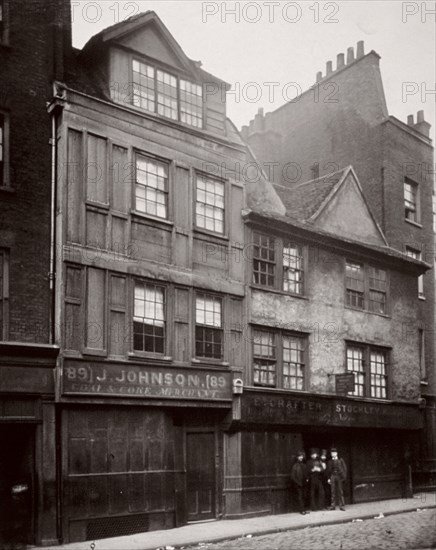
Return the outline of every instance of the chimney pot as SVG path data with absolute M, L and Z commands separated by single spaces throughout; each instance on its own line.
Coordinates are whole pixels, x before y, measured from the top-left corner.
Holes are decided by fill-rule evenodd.
M 407 120 L 407 125 L 410 126 L 414 126 L 414 115 L 412 114 L 410 115 L 408 115 Z
M 337 55 L 337 69 L 338 69 L 342 68 L 345 64 L 345 57 L 343 53 L 341 53 Z
M 347 50 L 347 64 L 349 64 L 353 62 L 354 60 L 354 49 L 353 47 L 349 47 Z
M 364 56 L 364 41 L 359 41 L 357 44 L 357 50 L 356 57 L 359 58 L 363 56 Z
M 331 74 L 333 71 L 332 65 L 332 61 L 328 61 L 326 64 L 326 72 L 327 76 Z
M 425 121 L 424 116 L 424 112 L 423 110 L 419 110 L 417 114 L 417 123 L 420 123 Z
M 322 80 L 323 76 L 322 77 L 322 73 L 320 70 L 318 73 L 317 71 L 316 78 L 316 82 L 318 82 Z

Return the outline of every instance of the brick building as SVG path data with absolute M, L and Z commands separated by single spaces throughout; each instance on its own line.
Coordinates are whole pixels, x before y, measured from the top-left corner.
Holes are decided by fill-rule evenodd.
M 45 104 L 52 96 L 52 83 L 55 78 L 63 78 L 63 45 L 71 42 L 68 3 L 55 0 L 1 0 L 0 5 L 0 439 L 0 539 L 3 543 L 10 538 L 19 538 L 22 542 L 46 544 L 57 540 L 54 375 L 57 351 L 52 333 L 50 274 L 51 226 L 51 127 Z
M 416 117 L 409 116 L 406 124 L 389 114 L 384 95 L 379 63 L 381 58 L 374 50 L 365 55 L 363 42 L 359 42 L 356 50 L 348 47 L 346 63 L 344 54 L 338 54 L 335 71 L 330 60 L 327 64 L 325 74 L 318 72 L 315 84 L 297 99 L 264 116 L 262 109 L 242 132 L 262 165 L 274 166 L 270 173 L 271 179 L 279 186 L 296 187 L 303 182 L 352 165 L 361 183 L 366 199 L 390 246 L 407 255 L 423 259 L 430 265 L 434 265 L 434 240 L 432 210 L 434 163 L 432 142 L 429 136 L 430 124 L 424 120 L 424 111 L 419 111 Z M 434 350 L 434 269 L 419 278 L 415 294 L 418 306 L 418 313 L 414 328 L 410 327 L 405 338 L 413 338 L 421 349 L 418 365 L 421 372 L 421 393 L 426 403 L 426 430 L 422 441 L 424 469 L 434 469 L 436 456 L 436 406 L 435 402 L 436 388 Z

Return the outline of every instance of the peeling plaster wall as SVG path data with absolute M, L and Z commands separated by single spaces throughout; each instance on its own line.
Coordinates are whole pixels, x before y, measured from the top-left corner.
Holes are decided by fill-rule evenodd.
M 345 373 L 345 358 L 346 340 L 391 348 L 391 370 L 390 374 L 391 396 L 392 400 L 415 401 L 419 398 L 419 386 L 420 382 L 418 332 L 416 328 L 417 302 L 415 294 L 416 280 L 413 276 L 390 272 L 390 298 L 388 304 L 390 315 L 386 316 L 351 309 L 344 307 L 345 294 L 344 257 L 324 250 L 318 254 L 310 254 L 307 282 L 307 298 L 301 298 L 279 293 L 252 289 L 251 293 L 252 297 L 251 322 L 257 325 L 264 325 L 286 330 L 300 331 L 309 333 L 309 375 L 308 391 L 319 393 L 334 393 L 335 387 L 334 374 Z

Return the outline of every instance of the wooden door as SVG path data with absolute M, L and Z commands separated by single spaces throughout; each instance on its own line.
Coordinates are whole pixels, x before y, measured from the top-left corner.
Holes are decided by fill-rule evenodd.
M 202 433 L 195 432 L 186 434 L 187 489 L 188 521 L 197 521 L 215 518 L 216 479 L 215 476 L 215 432 L 208 432 Z

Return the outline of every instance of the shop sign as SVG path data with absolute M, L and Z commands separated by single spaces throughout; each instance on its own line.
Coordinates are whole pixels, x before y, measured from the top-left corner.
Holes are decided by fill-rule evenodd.
M 348 373 L 335 374 L 335 387 L 337 395 L 347 395 L 348 392 L 354 392 L 355 387 L 354 372 Z
M 80 394 L 147 398 L 231 401 L 232 397 L 232 386 L 231 373 L 219 371 L 152 366 L 136 366 L 66 361 L 63 368 L 63 394 Z
M 332 426 L 357 427 L 371 427 L 401 429 L 418 429 L 422 427 L 422 416 L 417 406 L 411 406 L 394 403 L 383 403 L 369 402 L 352 399 L 311 396 L 279 395 L 252 392 L 245 390 L 242 398 L 241 423 L 261 423 Z

